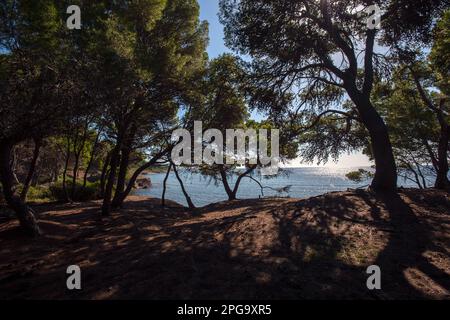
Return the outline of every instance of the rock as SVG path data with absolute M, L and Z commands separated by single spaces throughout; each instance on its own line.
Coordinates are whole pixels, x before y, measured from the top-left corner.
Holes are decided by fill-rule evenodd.
M 92 176 L 88 176 L 87 181 L 91 183 L 93 183 L 97 182 L 101 180 L 101 176 L 99 175 L 90 175 Z
M 149 178 L 139 178 L 141 179 L 137 179 L 135 184 L 137 189 L 148 189 L 152 186 L 151 179 Z

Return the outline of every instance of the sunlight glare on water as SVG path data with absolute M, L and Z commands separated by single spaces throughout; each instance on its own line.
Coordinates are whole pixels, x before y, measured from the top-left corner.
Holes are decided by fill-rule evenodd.
M 269 178 L 263 177 L 256 174 L 253 177 L 259 181 L 264 186 L 269 188 L 264 188 L 264 196 L 267 197 L 275 196 L 297 198 L 306 198 L 334 191 L 343 191 L 367 186 L 371 183 L 369 180 L 358 183 L 353 182 L 346 178 L 347 173 L 358 170 L 358 168 L 326 167 L 305 167 L 303 168 L 287 168 L 282 170 L 277 176 Z M 221 183 L 196 173 L 180 170 L 180 174 L 185 184 L 187 190 L 195 205 L 200 207 L 213 203 L 227 200 L 227 196 Z M 157 198 L 161 198 L 165 173 L 157 173 L 148 175 L 152 182 L 152 186 L 150 189 L 133 191 L 135 195 L 149 196 Z M 247 199 L 258 198 L 262 196 L 260 188 L 257 183 L 248 178 L 244 178 L 241 183 L 238 193 L 238 199 Z M 172 200 L 184 205 L 186 205 L 185 199 L 181 191 L 181 188 L 174 174 L 170 174 L 167 185 L 166 199 Z M 403 179 L 399 179 L 399 186 L 408 187 L 417 187 L 410 182 Z M 272 189 L 282 189 L 290 185 L 288 192 L 278 192 Z M 231 185 L 234 185 L 234 179 L 230 179 Z M 371 170 L 371 168 L 366 167 L 365 170 Z
M 348 172 L 357 170 L 357 168 L 310 167 L 306 168 L 293 168 L 283 169 L 279 175 L 275 177 L 269 178 L 262 177 L 256 174 L 253 177 L 269 188 L 264 188 L 264 196 L 276 196 L 296 198 L 305 198 L 322 194 L 334 191 L 343 191 L 349 188 L 355 188 L 367 186 L 371 181 L 364 181 L 360 183 L 355 183 L 347 179 L 345 176 Z M 207 177 L 204 177 L 197 173 L 192 173 L 180 170 L 182 179 L 191 198 L 196 206 L 204 206 L 216 202 L 227 200 L 227 196 L 220 182 L 216 182 Z M 152 188 L 144 190 L 136 190 L 133 194 L 161 198 L 164 177 L 166 173 L 156 173 L 148 175 L 152 182 Z M 238 198 L 243 199 L 257 198 L 261 197 L 261 190 L 257 183 L 245 177 L 241 183 L 238 194 Z M 186 202 L 178 182 L 172 173 L 168 180 L 166 198 L 185 205 Z M 288 192 L 278 192 L 272 189 L 280 189 L 290 186 Z M 234 184 L 234 180 L 230 181 Z

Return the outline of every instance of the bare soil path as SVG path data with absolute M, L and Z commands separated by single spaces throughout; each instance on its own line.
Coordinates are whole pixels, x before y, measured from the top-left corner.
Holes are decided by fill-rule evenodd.
M 108 218 L 101 218 L 98 202 L 68 205 L 44 205 L 35 207 L 45 236 L 33 240 L 21 236 L 14 220 L 0 220 L 0 299 L 55 299 L 240 299 L 408 299 L 417 298 L 450 299 L 450 198 L 448 194 L 433 190 L 403 190 L 398 197 L 377 196 L 366 191 L 338 192 L 304 200 L 284 199 L 241 200 L 216 204 L 201 208 L 194 216 L 172 202 L 170 209 L 162 209 L 157 199 L 130 197 L 123 208 Z M 70 291 L 66 289 L 66 267 L 76 264 L 82 269 L 82 291 Z M 369 291 L 366 286 L 367 267 L 373 264 L 380 265 L 382 273 L 382 291 Z

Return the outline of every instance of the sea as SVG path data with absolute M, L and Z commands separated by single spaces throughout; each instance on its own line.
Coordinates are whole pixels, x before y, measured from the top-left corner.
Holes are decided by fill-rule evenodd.
M 247 178 L 242 179 L 237 196 L 238 199 L 251 199 L 265 197 L 277 197 L 306 198 L 334 191 L 344 191 L 348 189 L 353 189 L 366 187 L 370 184 L 370 180 L 363 181 L 356 183 L 345 177 L 347 173 L 358 170 L 359 168 L 325 167 L 304 167 L 300 168 L 282 168 L 277 176 L 269 177 L 263 177 L 257 172 L 251 177 L 260 183 L 264 187 L 263 191 L 257 182 L 251 179 Z M 180 176 L 184 183 L 186 189 L 194 204 L 198 207 L 206 206 L 206 205 L 227 200 L 227 196 L 221 181 L 215 181 L 198 173 L 180 169 Z M 161 198 L 165 173 L 153 173 L 145 176 L 151 180 L 152 184 L 151 188 L 135 190 L 132 194 L 143 196 L 149 196 L 157 198 Z M 183 205 L 187 205 L 179 183 L 175 175 L 171 173 L 167 182 L 166 199 L 172 200 Z M 399 178 L 399 186 L 406 187 L 418 187 L 408 180 Z M 230 178 L 230 185 L 233 186 L 236 179 Z M 368 170 L 372 170 L 369 168 L 362 168 Z

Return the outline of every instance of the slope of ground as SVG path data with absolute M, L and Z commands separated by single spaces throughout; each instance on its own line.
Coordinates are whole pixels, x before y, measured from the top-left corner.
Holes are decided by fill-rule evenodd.
M 100 218 L 98 203 L 42 206 L 36 208 L 45 235 L 33 241 L 19 235 L 15 220 L 0 221 L 0 298 L 77 299 L 126 299 L 131 298 L 154 299 L 282 299 L 347 299 L 450 298 L 450 198 L 448 194 L 436 191 L 403 190 L 398 197 L 376 196 L 368 191 L 353 191 L 334 193 L 304 200 L 286 199 L 243 200 L 212 205 L 199 209 L 195 216 L 172 204 L 172 208 L 162 209 L 156 199 L 131 197 L 123 209 L 107 218 Z M 82 269 L 82 291 L 70 291 L 66 289 L 66 267 L 76 264 Z M 367 267 L 374 264 L 380 266 L 382 274 L 382 291 L 369 291 L 366 286 Z

